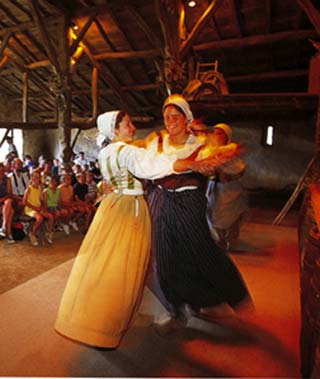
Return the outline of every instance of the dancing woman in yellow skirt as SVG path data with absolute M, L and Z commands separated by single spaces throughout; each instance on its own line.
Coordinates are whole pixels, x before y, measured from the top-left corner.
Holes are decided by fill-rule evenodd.
M 99 151 L 99 160 L 103 177 L 114 185 L 114 192 L 110 194 L 102 201 L 80 248 L 62 298 L 55 326 L 57 332 L 72 339 L 92 346 L 116 348 L 130 325 L 141 300 L 146 272 L 149 258 L 151 229 L 148 209 L 143 196 L 142 183 L 135 177 L 153 179 L 189 169 L 199 171 L 210 170 L 209 165 L 205 167 L 204 161 L 196 162 L 185 160 L 176 160 L 176 158 L 158 154 L 152 155 L 145 150 L 128 144 L 134 139 L 135 129 L 128 114 L 122 111 L 111 111 L 98 116 L 97 122 L 100 133 L 112 142 Z

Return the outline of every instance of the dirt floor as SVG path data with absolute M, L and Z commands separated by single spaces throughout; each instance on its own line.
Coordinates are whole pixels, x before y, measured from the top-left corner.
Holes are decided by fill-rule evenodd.
M 71 235 L 67 236 L 62 232 L 56 232 L 54 236 L 54 242 L 52 245 L 46 244 L 35 247 L 31 245 L 28 238 L 13 245 L 8 244 L 5 239 L 0 241 L 0 294 L 5 292 L 49 270 L 74 257 L 77 253 L 84 235 L 79 232 L 71 231 Z M 290 193 L 282 194 L 275 194 L 262 191 L 256 191 L 249 194 L 249 202 L 250 208 L 245 222 L 257 222 L 271 225 L 274 219 L 281 210 L 290 196 Z M 297 215 L 299 207 L 299 200 L 294 205 L 281 225 L 284 226 L 297 226 Z
M 0 241 L 0 293 L 3 293 L 49 270 L 74 257 L 76 254 L 84 236 L 79 232 L 72 232 L 68 237 L 62 232 L 56 232 L 54 236 L 54 242 L 52 245 L 46 244 L 35 247 L 31 245 L 28 238 L 13 244 L 8 244 L 5 239 Z

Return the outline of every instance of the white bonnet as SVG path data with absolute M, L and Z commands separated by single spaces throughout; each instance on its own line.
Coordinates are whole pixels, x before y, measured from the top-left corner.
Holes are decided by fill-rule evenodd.
M 114 139 L 115 135 L 115 131 L 116 121 L 118 115 L 120 111 L 110 111 L 102 114 L 97 117 L 97 127 L 99 131 L 99 135 L 98 135 L 96 140 L 98 145 L 100 146 L 107 137 L 110 141 Z
M 188 125 L 194 120 L 192 112 L 189 104 L 183 96 L 179 94 L 173 94 L 166 99 L 163 106 L 163 112 L 167 106 L 170 105 L 174 105 L 180 108 L 184 114 L 186 116 Z

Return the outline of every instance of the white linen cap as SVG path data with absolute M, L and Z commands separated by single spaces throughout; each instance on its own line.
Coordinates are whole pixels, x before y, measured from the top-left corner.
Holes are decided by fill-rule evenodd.
M 110 140 L 113 140 L 115 136 L 115 132 L 116 120 L 118 115 L 120 111 L 110 111 L 102 114 L 98 116 L 97 121 L 97 127 L 100 133 L 97 137 L 96 141 L 98 145 L 101 145 L 103 141 L 107 138 Z
M 194 119 L 193 114 L 190 108 L 189 104 L 183 96 L 179 94 L 173 94 L 166 99 L 163 106 L 163 112 L 167 106 L 170 105 L 174 105 L 180 108 L 186 117 L 187 119 L 187 124 L 189 125 Z

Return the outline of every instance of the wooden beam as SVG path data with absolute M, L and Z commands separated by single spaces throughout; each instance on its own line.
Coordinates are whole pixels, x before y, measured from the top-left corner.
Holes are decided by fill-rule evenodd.
M 92 63 L 94 67 L 96 67 L 99 71 L 103 75 L 105 80 L 118 96 L 123 106 L 129 110 L 130 108 L 125 95 L 121 89 L 119 85 L 113 77 L 110 71 L 99 63 L 92 54 L 89 48 L 82 42 L 81 44 L 84 49 L 84 51 Z
M 166 55 L 171 57 L 178 61 L 179 61 L 180 38 L 179 25 L 179 21 L 182 3 L 181 0 L 175 0 L 169 3 L 161 0 L 156 0 L 155 4 L 156 6 L 156 11 L 161 27 L 165 42 L 165 51 Z
M 222 1 L 220 0 L 213 0 L 208 6 L 193 28 L 186 41 L 183 42 L 180 47 L 180 59 L 183 60 L 189 52 L 192 46 L 207 23 L 210 19 L 212 15 L 218 8 Z
M 0 121 L 0 128 L 9 129 L 33 130 L 37 130 L 40 129 L 44 130 L 51 129 L 58 129 L 57 121 L 53 122 L 25 122 L 27 123 L 19 122 L 8 122 Z M 75 128 L 83 130 L 89 129 L 95 126 L 95 122 L 93 120 L 87 119 L 86 120 L 79 122 L 72 122 L 70 125 L 71 128 Z
M 306 14 L 314 27 L 318 34 L 319 37 L 320 33 L 320 13 L 310 0 L 296 0 L 297 2 Z
M 0 47 L 0 59 L 2 58 L 4 51 L 6 48 L 9 42 L 9 40 L 12 36 L 13 35 L 12 32 L 9 32 L 5 34 Z
M 97 117 L 98 113 L 98 101 L 99 97 L 98 82 L 98 77 L 99 73 L 97 68 L 95 67 L 94 66 L 92 73 L 92 86 L 91 84 L 92 92 L 92 117 Z
M 138 85 L 126 86 L 122 86 L 120 87 L 122 91 L 155 91 L 159 89 L 160 85 L 158 84 L 151 83 L 151 84 Z M 72 94 L 76 96 L 81 95 L 88 95 L 93 92 L 92 91 L 91 89 L 72 89 Z M 105 89 L 99 89 L 99 94 L 102 95 L 112 95 L 115 91 L 110 88 L 111 89 L 107 89 L 103 88 Z M 38 93 L 33 93 L 33 95 L 28 97 L 31 100 L 36 100 L 42 94 Z M 21 97 L 12 97 L 12 101 L 21 101 Z
M 74 137 L 72 142 L 71 143 L 71 147 L 70 145 L 72 152 L 74 148 L 74 147 L 79 136 L 81 132 L 81 129 L 78 129 Z
M 8 56 L 4 56 L 1 60 L 0 58 L 0 70 L 2 70 L 3 66 L 4 68 L 8 60 Z
M 246 81 L 248 82 L 258 80 L 260 81 L 265 80 L 274 79 L 293 78 L 301 76 L 308 76 L 309 72 L 310 71 L 306 69 L 302 69 L 300 70 L 289 70 L 277 71 L 265 72 L 253 74 L 245 75 L 233 76 L 227 77 L 225 78 L 227 82 L 235 82 Z
M 109 37 L 105 31 L 98 17 L 96 17 L 96 19 L 94 21 L 102 37 L 105 41 L 110 47 L 113 51 L 116 51 L 116 48 L 112 41 L 111 41 Z
M 162 54 L 161 50 L 154 49 L 152 50 L 129 51 L 117 52 L 109 52 L 97 54 L 92 54 L 95 60 L 99 61 L 102 60 L 106 60 L 129 59 L 138 59 L 142 58 L 145 59 L 158 57 Z M 51 64 L 50 60 L 46 59 L 41 61 L 31 63 L 25 66 L 27 70 L 28 69 L 35 69 L 48 66 Z
M 33 78 L 33 81 L 36 86 L 44 91 L 44 93 L 48 94 L 50 98 L 54 97 L 54 96 L 47 86 L 45 86 L 42 81 L 41 82 L 37 76 L 36 77 L 34 72 L 31 71 L 29 72 L 30 76 L 31 81 Z M 9 57 L 10 62 L 15 66 L 22 72 L 26 71 L 25 70 L 24 66 L 11 57 Z
M 96 15 L 94 12 L 88 19 L 86 23 L 83 27 L 80 32 L 77 36 L 76 40 L 74 40 L 70 49 L 70 56 L 72 56 L 75 52 L 77 48 L 79 45 L 80 41 L 82 41 L 86 33 L 90 27 L 96 16 Z
M 270 44 L 276 42 L 288 41 L 292 40 L 292 41 L 311 38 L 315 38 L 318 34 L 313 30 L 302 30 L 298 31 L 288 31 L 269 34 L 263 35 L 259 35 L 247 37 L 240 39 L 227 39 L 225 40 L 208 42 L 193 46 L 193 51 L 199 51 L 219 49 L 228 49 L 237 48 L 267 44 Z
M 30 21 L 22 23 L 17 23 L 17 25 L 5 27 L 4 29 L 0 29 L 0 36 L 4 35 L 8 32 L 16 33 L 19 32 L 23 32 L 23 31 L 37 28 L 37 25 L 33 22 L 35 21 Z M 44 18 L 44 22 L 47 26 L 48 25 L 56 22 L 57 17 L 55 16 L 51 17 Z
M 22 105 L 22 120 L 25 124 L 28 120 L 28 74 L 29 73 L 25 72 L 23 74 L 23 86 Z
M 102 53 L 93 55 L 96 60 L 104 60 L 123 59 L 136 59 L 141 58 L 145 59 L 149 58 L 153 58 L 161 56 L 162 52 L 161 50 L 157 49 L 151 49 L 151 50 L 129 51 L 123 51 L 121 52 L 119 51 Z
M 38 0 L 29 0 L 33 11 L 35 21 L 38 27 L 45 48 L 49 58 L 51 62 L 59 74 L 60 73 L 62 72 L 56 53 L 56 52 L 50 38 L 44 21 L 42 16 L 41 13 L 39 5 Z
M 191 101 L 190 104 L 192 109 L 202 114 L 224 111 L 230 111 L 235 110 L 248 112 L 251 111 L 274 111 L 282 111 L 307 110 L 311 112 L 316 112 L 319 96 L 306 94 L 307 93 L 273 93 L 259 94 L 255 93 L 253 94 L 240 94 L 218 95 L 207 95 L 200 100 L 202 101 Z

